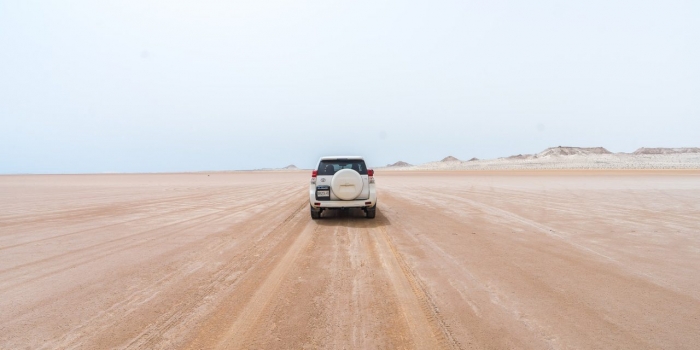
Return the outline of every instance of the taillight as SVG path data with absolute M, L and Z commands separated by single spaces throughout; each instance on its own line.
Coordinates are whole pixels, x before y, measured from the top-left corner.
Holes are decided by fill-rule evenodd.
M 368 169 L 368 176 L 373 176 L 374 174 L 374 173 L 373 169 Z
M 311 181 L 309 182 L 313 183 L 311 184 L 316 183 L 317 175 L 317 170 L 313 170 L 312 173 Z

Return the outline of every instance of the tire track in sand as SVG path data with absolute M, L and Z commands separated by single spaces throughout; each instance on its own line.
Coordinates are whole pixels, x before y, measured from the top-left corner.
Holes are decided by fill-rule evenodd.
M 284 255 L 277 263 L 238 315 L 235 320 L 228 328 L 225 334 L 219 341 L 215 348 L 218 349 L 237 349 L 244 348 L 247 337 L 254 328 L 263 311 L 273 298 L 287 274 L 303 250 L 310 242 L 315 231 L 313 224 L 309 221 L 294 241 L 289 247 Z M 306 214 L 302 209 L 294 219 L 299 220 L 301 216 Z
M 459 349 L 460 345 L 453 337 L 448 326 L 439 315 L 439 310 L 424 286 L 403 258 L 396 248 L 388 234 L 384 224 L 372 230 L 379 259 L 389 278 L 396 294 L 398 304 L 402 310 L 405 320 L 409 327 L 413 338 L 413 348 L 420 349 Z

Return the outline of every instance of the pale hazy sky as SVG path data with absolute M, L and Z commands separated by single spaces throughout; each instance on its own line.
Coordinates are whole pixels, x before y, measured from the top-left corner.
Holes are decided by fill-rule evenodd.
M 441 159 L 445 156 L 490 158 L 540 151 L 553 145 L 603 146 L 616 153 L 646 147 L 700 146 L 700 1 L 391 1 L 14 1 L 0 0 L 0 173 L 134 172 L 242 169 L 287 166 L 311 167 L 321 154 L 360 154 L 374 167 L 399 160 L 418 163 Z

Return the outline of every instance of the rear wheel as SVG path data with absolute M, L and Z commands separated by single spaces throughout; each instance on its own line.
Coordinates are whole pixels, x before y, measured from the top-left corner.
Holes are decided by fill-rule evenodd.
M 315 210 L 315 209 L 311 207 L 310 210 L 310 214 L 312 219 L 319 219 L 321 215 L 321 211 L 319 210 Z
M 376 204 L 375 206 L 371 208 L 367 208 L 366 211 L 366 217 L 369 219 L 374 219 L 376 215 Z

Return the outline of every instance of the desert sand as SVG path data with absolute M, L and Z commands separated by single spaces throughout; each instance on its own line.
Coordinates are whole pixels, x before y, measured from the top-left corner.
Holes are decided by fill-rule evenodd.
M 292 171 L 176 174 L 0 176 L 0 349 L 99 349 L 116 348 L 171 349 L 317 348 L 324 349 L 575 349 L 694 349 L 700 342 L 700 171 L 496 171 L 377 171 L 376 175 L 379 198 L 377 219 L 364 219 L 360 211 L 325 213 L 323 220 L 311 221 L 308 211 L 308 171 Z

